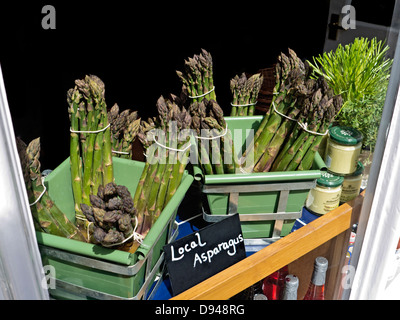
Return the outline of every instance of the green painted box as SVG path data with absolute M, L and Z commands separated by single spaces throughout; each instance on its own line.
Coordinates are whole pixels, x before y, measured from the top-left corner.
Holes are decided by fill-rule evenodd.
M 42 256 L 43 264 L 53 267 L 55 281 L 55 287 L 49 289 L 53 297 L 63 299 L 83 299 L 87 298 L 104 299 L 140 299 L 144 297 L 160 269 L 163 258 L 162 248 L 167 243 L 175 238 L 178 230 L 174 224 L 178 208 L 193 180 L 193 176 L 185 172 L 180 186 L 151 229 L 138 249 L 134 254 L 120 250 L 107 248 L 101 246 L 60 237 L 40 232 L 36 233 L 39 246 Z M 45 178 L 45 184 L 51 197 L 55 203 L 67 216 L 70 220 L 75 221 L 74 204 L 71 183 L 70 167 L 68 158 Z M 136 161 L 117 158 L 113 158 L 115 182 L 118 184 L 127 186 L 133 197 L 145 163 Z
M 238 212 L 240 216 L 243 234 L 245 239 L 260 238 L 275 238 L 287 235 L 291 230 L 296 218 L 300 217 L 309 190 L 315 186 L 316 179 L 320 177 L 322 168 L 326 166 L 318 153 L 315 157 L 312 170 L 302 171 L 271 172 L 261 173 L 244 173 L 213 175 L 203 175 L 200 168 L 196 167 L 196 177 L 203 181 L 203 193 L 207 194 L 208 206 L 203 215 L 204 219 L 211 222 Z M 246 148 L 246 138 L 251 134 L 255 133 L 264 116 L 253 116 L 251 117 L 225 117 L 226 123 L 232 134 L 234 146 L 239 158 Z

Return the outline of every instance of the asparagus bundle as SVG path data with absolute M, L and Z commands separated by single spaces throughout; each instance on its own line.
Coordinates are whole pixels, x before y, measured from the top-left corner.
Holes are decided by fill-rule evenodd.
M 315 116 L 315 119 L 311 125 L 318 134 L 313 134 L 305 131 L 298 135 L 294 142 L 289 146 L 284 148 L 288 152 L 282 153 L 281 160 L 276 162 L 274 165 L 273 170 L 287 171 L 300 170 L 308 170 L 311 168 L 315 154 L 318 150 L 319 146 L 331 123 L 340 110 L 343 104 L 342 96 L 335 96 L 331 95 L 331 90 L 327 93 L 323 91 L 321 101 L 314 112 Z
M 309 170 L 320 142 L 328 127 L 333 120 L 342 105 L 342 100 L 340 96 L 333 96 L 333 92 L 322 77 L 316 80 L 310 78 L 310 69 L 308 63 L 304 64 L 297 56 L 294 51 L 289 49 L 289 57 L 281 52 L 276 65 L 276 76 L 275 95 L 270 110 L 265 116 L 255 136 L 253 146 L 246 151 L 242 158 L 243 163 L 251 156 L 255 157 L 246 163 L 247 168 L 257 172 L 292 170 Z
M 231 116 L 250 116 L 254 115 L 255 107 L 260 89 L 263 81 L 263 76 L 260 74 L 255 74 L 248 79 L 244 73 L 239 77 L 237 74 L 230 82 L 230 87 L 233 97 L 231 113 Z
M 139 182 L 134 198 L 134 203 L 137 210 L 138 224 L 138 232 L 145 236 L 153 224 L 157 219 L 178 188 L 182 179 L 185 168 L 188 162 L 189 154 L 190 150 L 188 146 L 191 117 L 184 107 L 181 107 L 174 101 L 167 99 L 161 96 L 157 102 L 158 118 L 142 122 L 138 136 L 147 151 L 147 156 L 146 163 Z
M 254 172 L 264 172 L 269 170 L 286 138 L 294 128 L 295 124 L 294 120 L 298 121 L 298 116 L 304 107 L 304 101 L 310 92 L 307 87 L 296 87 L 296 81 L 293 82 L 293 78 L 289 77 L 289 81 L 295 85 L 282 102 L 281 101 L 275 109 L 279 112 L 274 111 L 269 120 L 266 128 L 259 138 L 261 139 L 265 137 L 266 144 L 260 143 L 256 152 Z M 294 80 L 298 80 L 298 73 L 293 73 L 295 76 Z M 286 115 L 287 117 L 281 116 L 278 112 Z
M 260 153 L 255 154 L 255 150 L 259 147 L 260 142 L 265 145 L 270 141 L 260 141 L 258 140 L 261 134 L 264 132 L 273 110 L 273 106 L 285 100 L 287 89 L 285 86 L 289 73 L 296 63 L 300 66 L 297 61 L 297 56 L 293 50 L 289 49 L 289 54 L 293 61 L 296 61 L 292 65 L 289 57 L 282 53 L 278 56 L 278 62 L 275 66 L 275 86 L 273 90 L 273 96 L 270 108 L 267 111 L 254 136 L 253 143 L 248 145 L 249 146 L 243 154 L 241 160 L 241 166 L 247 171 L 253 170 L 254 166 L 259 158 L 260 157 Z M 272 130 L 271 134 L 274 132 Z
M 175 71 L 183 83 L 182 90 L 185 94 L 195 102 L 200 102 L 204 99 L 211 99 L 216 100 L 216 98 L 213 77 L 213 62 L 211 54 L 205 50 L 201 49 L 202 52 L 198 55 L 192 56 L 194 57 L 184 61 L 184 71 Z
M 286 94 L 285 83 L 288 77 L 291 70 L 297 67 L 300 71 L 304 71 L 305 65 L 297 57 L 295 52 L 289 48 L 289 52 L 290 58 L 283 53 L 278 56 L 278 62 L 275 66 L 275 85 L 273 91 L 273 96 L 270 108 L 267 111 L 262 121 L 255 134 L 255 140 L 262 133 L 264 129 L 268 122 L 270 116 L 273 110 L 273 105 L 284 99 Z
M 214 174 L 235 173 L 238 161 L 234 151 L 232 136 L 230 131 L 227 127 L 224 117 L 222 109 L 215 100 L 210 100 L 204 99 L 200 102 L 193 102 L 189 108 L 189 112 L 192 118 L 191 128 L 196 132 L 198 149 L 198 160 L 205 174 Z
M 323 78 L 319 78 L 317 82 L 319 84 L 318 89 L 311 98 L 308 103 L 309 112 L 308 117 L 301 123 L 308 123 L 308 130 L 318 133 L 317 134 L 311 133 L 300 128 L 295 129 L 281 151 L 272 168 L 273 171 L 283 171 L 306 170 L 311 168 L 315 154 L 323 137 L 326 133 L 330 125 L 342 107 L 343 101 L 340 95 L 334 96 L 332 90 L 327 86 L 326 82 Z
M 90 242 L 107 247 L 121 245 L 127 242 L 133 242 L 133 235 L 134 231 L 136 210 L 134 206 L 132 197 L 127 187 L 110 182 L 104 186 L 99 186 L 97 195 L 90 195 L 91 206 L 82 203 L 81 208 L 88 221 L 94 224 L 94 230 L 91 235 Z
M 71 124 L 70 147 L 70 154 L 71 174 L 77 222 L 79 227 L 88 227 L 88 222 L 81 209 L 81 204 L 90 205 L 90 195 L 97 194 L 99 186 L 114 182 L 111 141 L 111 130 L 108 121 L 107 109 L 105 99 L 105 90 L 104 83 L 97 77 L 93 75 L 84 77 L 85 79 L 75 81 L 75 87 L 69 90 L 67 96 L 69 117 Z
M 138 112 L 127 109 L 119 113 L 119 107 L 116 103 L 109 111 L 108 114 L 108 122 L 110 123 L 112 143 L 112 152 L 114 156 L 127 159 L 132 159 L 132 144 L 136 139 L 140 124 L 140 119 L 138 119 Z
M 80 241 L 85 241 L 85 238 L 79 230 L 65 215 L 55 204 L 51 199 L 48 193 L 44 188 L 40 167 L 40 163 L 39 159 L 40 155 L 40 138 L 37 138 L 30 142 L 28 146 L 19 138 L 16 138 L 17 146 L 29 201 L 31 204 L 31 211 L 35 225 L 36 230 Z

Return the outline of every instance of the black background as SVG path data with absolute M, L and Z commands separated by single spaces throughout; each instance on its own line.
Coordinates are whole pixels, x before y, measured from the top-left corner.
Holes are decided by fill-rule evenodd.
M 40 136 L 42 145 L 41 157 L 42 169 L 53 169 L 69 155 L 69 124 L 66 99 L 66 91 L 74 85 L 74 80 L 83 78 L 87 74 L 95 74 L 103 80 L 106 86 L 106 100 L 109 107 L 116 103 L 123 109 L 130 108 L 138 111 L 142 119 L 155 114 L 155 103 L 159 96 L 171 93 L 179 94 L 182 85 L 174 70 L 182 70 L 184 59 L 199 53 L 202 47 L 212 54 L 214 65 L 214 78 L 218 102 L 228 115 L 231 98 L 228 81 L 235 75 L 245 71 L 251 73 L 274 64 L 278 54 L 290 47 L 304 60 L 322 52 L 328 16 L 329 0 L 310 1 L 265 1 L 215 2 L 187 1 L 183 2 L 159 1 L 100 1 L 95 2 L 15 1 L 0 5 L 0 61 L 4 77 L 15 133 L 26 142 Z M 44 15 L 40 12 L 45 4 L 53 5 L 56 10 L 56 30 L 44 30 L 40 24 Z

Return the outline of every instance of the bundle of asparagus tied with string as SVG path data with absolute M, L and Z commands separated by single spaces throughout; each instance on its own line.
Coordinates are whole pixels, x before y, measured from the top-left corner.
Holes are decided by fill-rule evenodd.
M 122 248 L 126 245 L 129 246 L 133 244 L 136 221 L 135 217 L 136 211 L 131 194 L 126 186 L 120 185 L 110 182 L 104 186 L 100 185 L 96 195 L 90 195 L 91 206 L 82 203 L 81 208 L 87 219 L 94 225 L 93 230 L 90 236 L 90 242 L 107 247 L 113 247 Z
M 191 118 L 188 111 L 183 107 L 179 106 L 174 99 L 166 99 L 161 96 L 157 102 L 158 117 L 142 122 L 138 136 L 143 145 L 146 150 L 146 163 L 138 184 L 134 197 L 134 204 L 137 210 L 138 226 L 138 233 L 145 236 L 153 225 L 180 185 L 189 158 L 190 148 L 190 128 Z
M 276 78 L 275 95 L 270 109 L 261 123 L 254 137 L 254 142 L 242 156 L 242 164 L 246 162 L 246 171 L 260 172 L 290 170 L 307 170 L 311 168 L 315 154 L 322 138 L 327 132 L 328 127 L 340 109 L 342 102 L 341 96 L 334 96 L 332 91 L 322 77 L 316 80 L 310 78 L 311 70 L 308 64 L 301 61 L 293 50 L 289 50 L 289 57 L 281 52 L 276 65 Z
M 131 111 L 130 109 L 126 109 L 120 112 L 119 106 L 115 103 L 112 108 L 108 112 L 108 121 L 110 124 L 111 131 L 112 149 L 113 156 L 128 159 L 132 159 L 132 144 L 137 137 L 140 125 L 140 118 L 138 119 L 138 111 Z
M 75 80 L 75 87 L 69 90 L 67 96 L 69 117 L 71 125 L 70 144 L 70 158 L 72 186 L 75 204 L 76 220 L 77 225 L 81 228 L 86 228 L 90 225 L 81 208 L 81 204 L 91 205 L 90 199 L 90 195 L 96 195 L 99 187 L 114 181 L 111 141 L 111 129 L 108 121 L 106 101 L 105 100 L 105 87 L 103 82 L 97 76 L 91 75 L 81 80 Z
M 183 83 L 182 90 L 193 102 L 200 102 L 204 99 L 211 99 L 216 100 L 215 90 L 213 76 L 213 62 L 211 54 L 202 48 L 201 53 L 190 58 L 184 61 L 184 71 L 175 71 Z
M 25 183 L 35 228 L 35 230 L 71 239 L 82 241 L 86 241 L 83 235 L 73 222 L 71 222 L 52 200 L 44 186 L 43 179 L 41 172 L 39 157 L 40 157 L 40 138 L 33 139 L 27 146 L 19 137 L 16 141 Z
M 191 128 L 196 132 L 196 139 L 198 147 L 198 160 L 204 173 L 209 175 L 214 174 L 235 173 L 237 168 L 238 160 L 234 150 L 233 142 L 231 133 L 227 126 L 224 118 L 223 111 L 215 100 L 210 100 L 204 99 L 200 102 L 192 102 L 188 110 L 192 118 Z
M 305 106 L 304 111 L 299 117 L 299 121 L 282 148 L 273 165 L 271 171 L 282 171 L 309 170 L 312 166 L 315 155 L 323 138 L 334 119 L 339 112 L 343 104 L 343 98 L 339 95 L 334 95 L 333 90 L 329 88 L 325 80 L 321 77 L 317 80 L 317 84 L 318 89 L 312 95 L 310 99 L 305 100 Z M 307 129 L 310 131 L 304 130 L 303 124 L 307 123 Z M 311 134 L 309 131 L 315 132 Z
M 255 74 L 248 78 L 244 72 L 240 77 L 237 74 L 230 82 L 230 87 L 233 97 L 231 113 L 230 116 L 250 116 L 254 115 L 255 107 L 260 89 L 263 82 L 263 76 L 260 74 Z
M 223 117 L 223 112 L 216 100 L 215 90 L 213 76 L 213 62 L 211 54 L 202 48 L 201 53 L 190 58 L 184 61 L 184 71 L 175 71 L 182 82 L 182 94 L 184 102 L 188 104 L 188 109 L 192 118 L 191 128 L 197 133 L 198 153 L 198 158 L 204 173 L 209 174 L 234 173 L 238 162 L 233 150 L 233 146 L 231 134 Z M 204 137 L 199 138 L 203 131 Z

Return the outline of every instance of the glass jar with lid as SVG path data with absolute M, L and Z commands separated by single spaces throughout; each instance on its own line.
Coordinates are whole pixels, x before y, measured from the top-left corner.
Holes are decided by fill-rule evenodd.
M 344 176 L 344 180 L 342 186 L 342 190 L 341 194 L 340 203 L 344 203 L 352 200 L 358 196 L 359 195 L 362 182 L 362 179 L 364 170 L 364 166 L 361 161 L 358 161 L 357 168 L 355 172 L 352 175 Z
M 362 142 L 363 136 L 359 131 L 351 127 L 341 126 L 337 126 L 329 129 L 329 134 L 325 156 L 325 162 L 327 167 L 330 172 L 341 175 L 346 175 L 353 174 L 357 168 L 357 162 L 361 152 Z
M 319 215 L 323 215 L 338 207 L 339 205 L 342 188 L 342 184 L 344 180 L 344 177 L 333 174 L 325 171 L 326 172 L 322 172 L 321 176 L 316 182 L 316 187 L 310 190 L 306 202 L 306 208 L 310 211 Z

